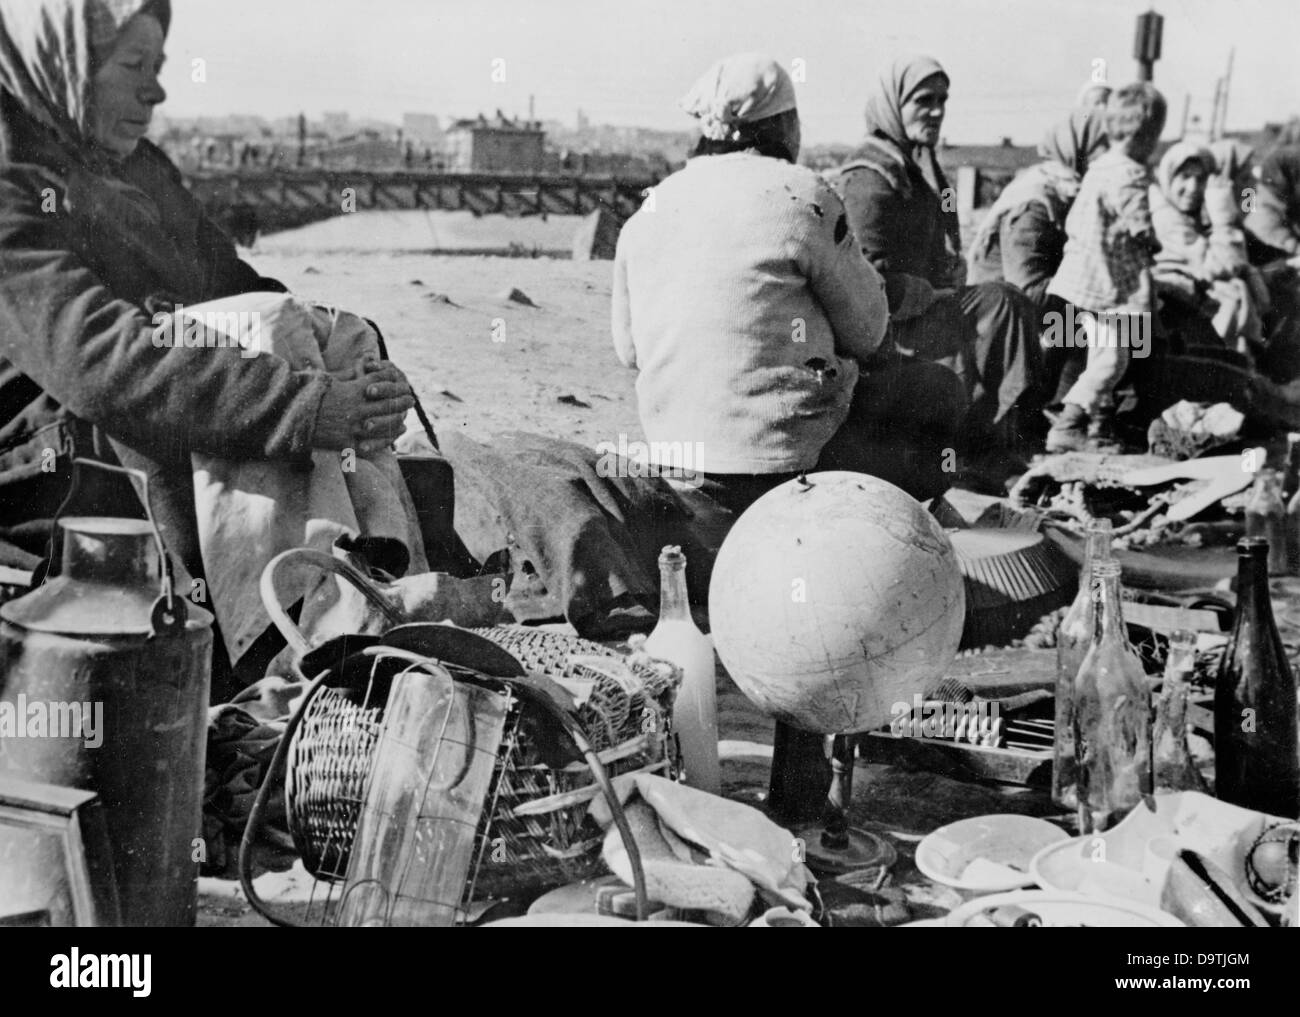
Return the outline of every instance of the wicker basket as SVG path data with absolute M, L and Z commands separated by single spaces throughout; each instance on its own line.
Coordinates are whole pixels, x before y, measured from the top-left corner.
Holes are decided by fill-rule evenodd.
M 588 804 L 599 792 L 589 766 L 578 761 L 561 767 L 546 765 L 547 745 L 558 733 L 542 714 L 515 697 L 479 830 L 465 902 L 512 896 L 586 878 L 598 870 L 602 831 L 587 815 Z M 286 795 L 289 829 L 306 868 L 319 879 L 339 883 L 344 877 L 387 696 L 371 691 L 327 686 L 308 704 L 289 748 Z M 567 684 L 582 682 L 591 690 L 578 719 L 610 776 L 641 770 L 673 776 L 670 719 L 680 673 L 625 661 L 640 683 L 628 689 L 595 660 L 583 664 L 582 657 L 622 659 L 615 651 L 586 640 L 545 631 L 502 627 L 474 630 L 515 655 L 527 671 Z

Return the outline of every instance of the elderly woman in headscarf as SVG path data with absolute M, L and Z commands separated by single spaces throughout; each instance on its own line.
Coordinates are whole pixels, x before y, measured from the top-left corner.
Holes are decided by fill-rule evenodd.
M 31 570 L 42 556 L 55 510 L 70 491 L 70 454 L 118 461 L 147 471 L 162 532 L 176 563 L 194 577 L 203 575 L 196 530 L 191 452 L 238 460 L 278 460 L 310 466 L 313 449 L 355 449 L 361 456 L 388 446 L 398 434 L 413 397 L 402 373 L 387 363 L 355 382 L 343 382 L 319 370 L 293 370 L 287 361 L 273 356 L 245 357 L 239 348 L 209 348 L 191 357 L 156 348 L 156 315 L 215 298 L 285 288 L 251 269 L 183 186 L 178 170 L 145 139 L 154 108 L 166 98 L 158 80 L 171 13 L 167 0 L 0 0 L 0 563 Z M 105 514 L 138 515 L 141 509 L 135 491 L 102 492 L 92 509 Z
M 1221 194 L 1216 196 L 1218 226 L 1208 224 L 1207 187 L 1218 169 L 1211 151 L 1187 141 L 1172 145 L 1160 160 L 1150 192 L 1152 222 L 1160 249 L 1156 254 L 1152 274 L 1161 303 L 1161 320 L 1170 331 L 1187 333 L 1191 328 L 1186 320 L 1189 315 L 1209 320 L 1222 343 L 1248 356 L 1262 341 L 1259 300 L 1268 300 L 1261 283 L 1253 275 L 1235 234 Z
M 1004 189 L 988 211 L 971 246 L 969 280 L 976 283 L 1005 281 L 1015 285 L 1034 302 L 1040 322 L 1046 312 L 1062 302 L 1046 290 L 1060 265 L 1066 240 L 1065 221 L 1090 159 L 1106 149 L 1104 116 L 1096 107 L 1079 108 L 1049 130 L 1037 149 L 1043 160 L 1020 173 Z M 1045 377 L 1058 379 L 1054 402 L 1059 403 L 1076 379 L 1086 358 L 1078 350 L 1054 347 L 1045 352 Z
M 1003 282 L 966 286 L 955 197 L 935 157 L 948 96 L 949 78 L 937 62 L 925 56 L 899 60 L 884 70 L 866 108 L 867 136 L 861 149 L 829 179 L 845 203 L 851 227 L 866 256 L 885 279 L 892 322 L 892 336 L 898 347 L 916 357 L 948 364 L 962 377 L 973 405 L 963 425 L 963 447 L 959 449 L 959 467 L 971 467 L 970 478 L 996 487 L 1025 464 L 1006 452 L 1037 422 L 1033 419 L 1040 400 L 1041 357 L 1035 308 L 1014 286 Z
M 620 233 L 614 267 L 612 327 L 615 350 L 621 362 L 640 371 L 636 384 L 639 414 L 653 453 L 667 459 L 673 450 L 692 449 L 699 486 L 727 509 L 738 513 L 768 490 L 806 470 L 841 469 L 876 474 L 921 499 L 937 496 L 949 486 L 943 454 L 965 402 L 959 380 L 942 366 L 905 364 L 885 344 L 888 317 L 883 282 L 858 249 L 839 199 L 814 172 L 796 165 L 801 135 L 793 85 L 784 67 L 760 54 L 738 54 L 710 67 L 681 103 L 700 122 L 701 138 L 686 166 L 660 183 Z

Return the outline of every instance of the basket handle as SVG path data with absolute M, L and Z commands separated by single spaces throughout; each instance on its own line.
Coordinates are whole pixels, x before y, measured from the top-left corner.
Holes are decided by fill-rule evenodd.
M 316 565 L 320 570 L 343 577 L 362 594 L 368 603 L 382 614 L 390 625 L 400 625 L 406 620 L 397 610 L 383 599 L 376 584 L 355 567 L 327 553 L 311 548 L 293 548 L 279 554 L 266 565 L 260 580 L 260 593 L 265 608 L 272 622 L 300 661 L 313 647 L 297 625 L 290 618 L 280 602 L 274 582 L 277 570 L 287 561 L 298 561 Z

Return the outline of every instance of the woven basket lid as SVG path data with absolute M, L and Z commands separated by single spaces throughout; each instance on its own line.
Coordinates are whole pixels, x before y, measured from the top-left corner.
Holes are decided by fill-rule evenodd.
M 949 533 L 962 572 L 966 579 L 967 612 L 1002 607 L 1049 596 L 1074 578 L 1073 567 L 1067 568 L 1062 565 L 1062 557 L 1047 541 L 1043 534 L 1022 529 L 973 528 Z

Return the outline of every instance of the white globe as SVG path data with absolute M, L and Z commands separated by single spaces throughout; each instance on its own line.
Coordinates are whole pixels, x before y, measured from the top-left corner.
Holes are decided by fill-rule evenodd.
M 823 735 L 860 732 L 888 724 L 895 702 L 911 705 L 913 696 L 928 691 L 954 659 L 961 638 L 965 609 L 964 581 L 949 537 L 921 504 L 894 485 L 865 474 L 827 471 L 791 481 L 765 494 L 744 512 L 724 541 L 714 565 L 709 594 L 710 623 L 717 653 L 736 684 L 756 705 L 780 721 Z

